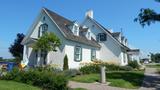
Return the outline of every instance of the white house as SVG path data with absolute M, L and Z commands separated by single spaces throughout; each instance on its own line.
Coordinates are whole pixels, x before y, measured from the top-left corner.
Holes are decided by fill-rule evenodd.
M 22 43 L 24 46 L 23 59 L 22 63 L 23 63 L 29 66 L 37 66 L 47 64 L 56 64 L 62 69 L 64 56 L 66 55 L 68 56 L 68 60 L 69 68 L 78 68 L 80 64 L 81 63 L 86 62 L 90 62 L 95 59 L 100 60 L 107 62 L 110 62 L 121 65 L 126 65 L 128 62 L 129 55 L 132 56 L 132 53 L 128 54 L 128 52 L 135 51 L 128 47 L 128 43 L 126 38 L 119 32 L 112 32 L 108 30 L 96 21 L 93 17 L 93 11 L 89 10 L 86 14 L 85 19 L 80 25 L 77 21 L 72 21 L 61 16 L 56 13 L 45 8 L 43 8 L 33 24 L 26 35 L 27 36 L 23 39 Z M 54 33 L 60 38 L 61 42 L 61 47 L 57 48 L 57 52 L 49 51 L 51 52 L 47 53 L 47 57 L 45 60 L 43 53 L 39 52 L 35 52 L 32 47 L 34 43 L 38 40 L 38 38 L 42 36 L 45 31 Z

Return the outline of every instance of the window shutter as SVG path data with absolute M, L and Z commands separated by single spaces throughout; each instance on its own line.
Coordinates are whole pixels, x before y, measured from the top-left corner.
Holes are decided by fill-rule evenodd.
M 41 26 L 40 25 L 38 32 L 38 39 L 40 36 L 40 30 Z

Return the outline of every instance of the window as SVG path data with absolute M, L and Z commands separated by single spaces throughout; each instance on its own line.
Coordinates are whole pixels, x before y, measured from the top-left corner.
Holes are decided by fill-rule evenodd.
M 46 60 L 47 52 L 46 51 L 42 51 L 41 53 L 41 57 L 43 60 L 43 64 L 46 65 Z
M 46 24 L 42 24 L 42 36 L 48 29 L 48 25 Z
M 97 50 L 93 49 L 91 51 L 91 59 L 92 61 L 96 59 L 96 51 Z
M 78 35 L 79 31 L 78 33 L 79 27 L 75 25 L 74 26 L 73 31 L 74 35 Z
M 101 41 L 106 41 L 107 39 L 107 37 L 105 33 L 99 33 L 98 36 L 98 40 Z
M 40 25 L 38 33 L 38 37 L 42 36 L 46 31 L 47 33 L 48 27 L 48 26 L 45 22 L 45 24 Z
M 45 17 L 43 17 L 43 21 L 45 21 Z
M 92 33 L 88 32 L 87 34 L 87 38 L 90 39 L 91 35 L 90 34 Z
M 80 46 L 76 46 L 75 49 L 74 54 L 75 58 L 74 56 L 75 60 L 76 61 L 81 61 L 82 59 L 82 48 Z

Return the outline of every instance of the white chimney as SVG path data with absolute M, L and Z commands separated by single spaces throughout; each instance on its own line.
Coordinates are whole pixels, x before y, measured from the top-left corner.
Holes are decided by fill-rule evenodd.
M 93 10 L 88 10 L 85 15 L 87 17 L 93 18 Z

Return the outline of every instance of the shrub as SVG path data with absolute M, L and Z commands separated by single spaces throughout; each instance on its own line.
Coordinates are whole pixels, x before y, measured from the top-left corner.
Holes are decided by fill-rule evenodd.
M 80 67 L 80 71 L 84 74 L 99 73 L 100 73 L 100 66 L 105 66 L 106 67 L 106 71 L 129 71 L 134 69 L 130 66 L 121 66 L 113 64 L 109 64 L 105 62 L 99 61 L 95 61 L 91 63 L 86 63 L 81 66 L 83 67 Z
M 135 69 L 139 69 L 139 65 L 137 61 L 129 61 L 128 64 L 128 66 L 130 66 Z
M 82 66 L 79 70 L 84 74 L 98 73 L 100 72 L 100 68 L 99 64 L 90 64 Z
M 68 62 L 68 58 L 66 54 L 64 58 L 63 70 L 68 70 L 69 69 Z
M 19 82 L 25 83 L 36 86 L 40 87 L 44 90 L 57 90 L 61 89 L 62 90 L 66 90 L 67 88 L 67 83 L 68 81 L 66 77 L 61 73 L 54 73 L 51 71 L 40 69 L 42 70 L 34 69 L 30 69 L 27 71 L 21 71 L 17 69 L 16 69 L 12 70 L 13 71 L 7 73 L 7 75 L 3 76 L 2 79 L 5 80 L 13 80 Z
M 120 66 L 120 70 L 125 71 L 132 71 L 134 69 L 130 66 Z
M 66 70 L 63 72 L 65 76 L 69 77 L 73 77 L 77 75 L 81 75 L 82 74 L 79 70 L 75 69 L 68 69 L 70 70 Z
M 59 73 L 63 71 L 61 69 L 50 65 L 47 65 L 45 66 L 41 67 L 43 66 L 39 67 L 35 67 L 34 70 L 43 71 L 47 71 L 57 73 Z

